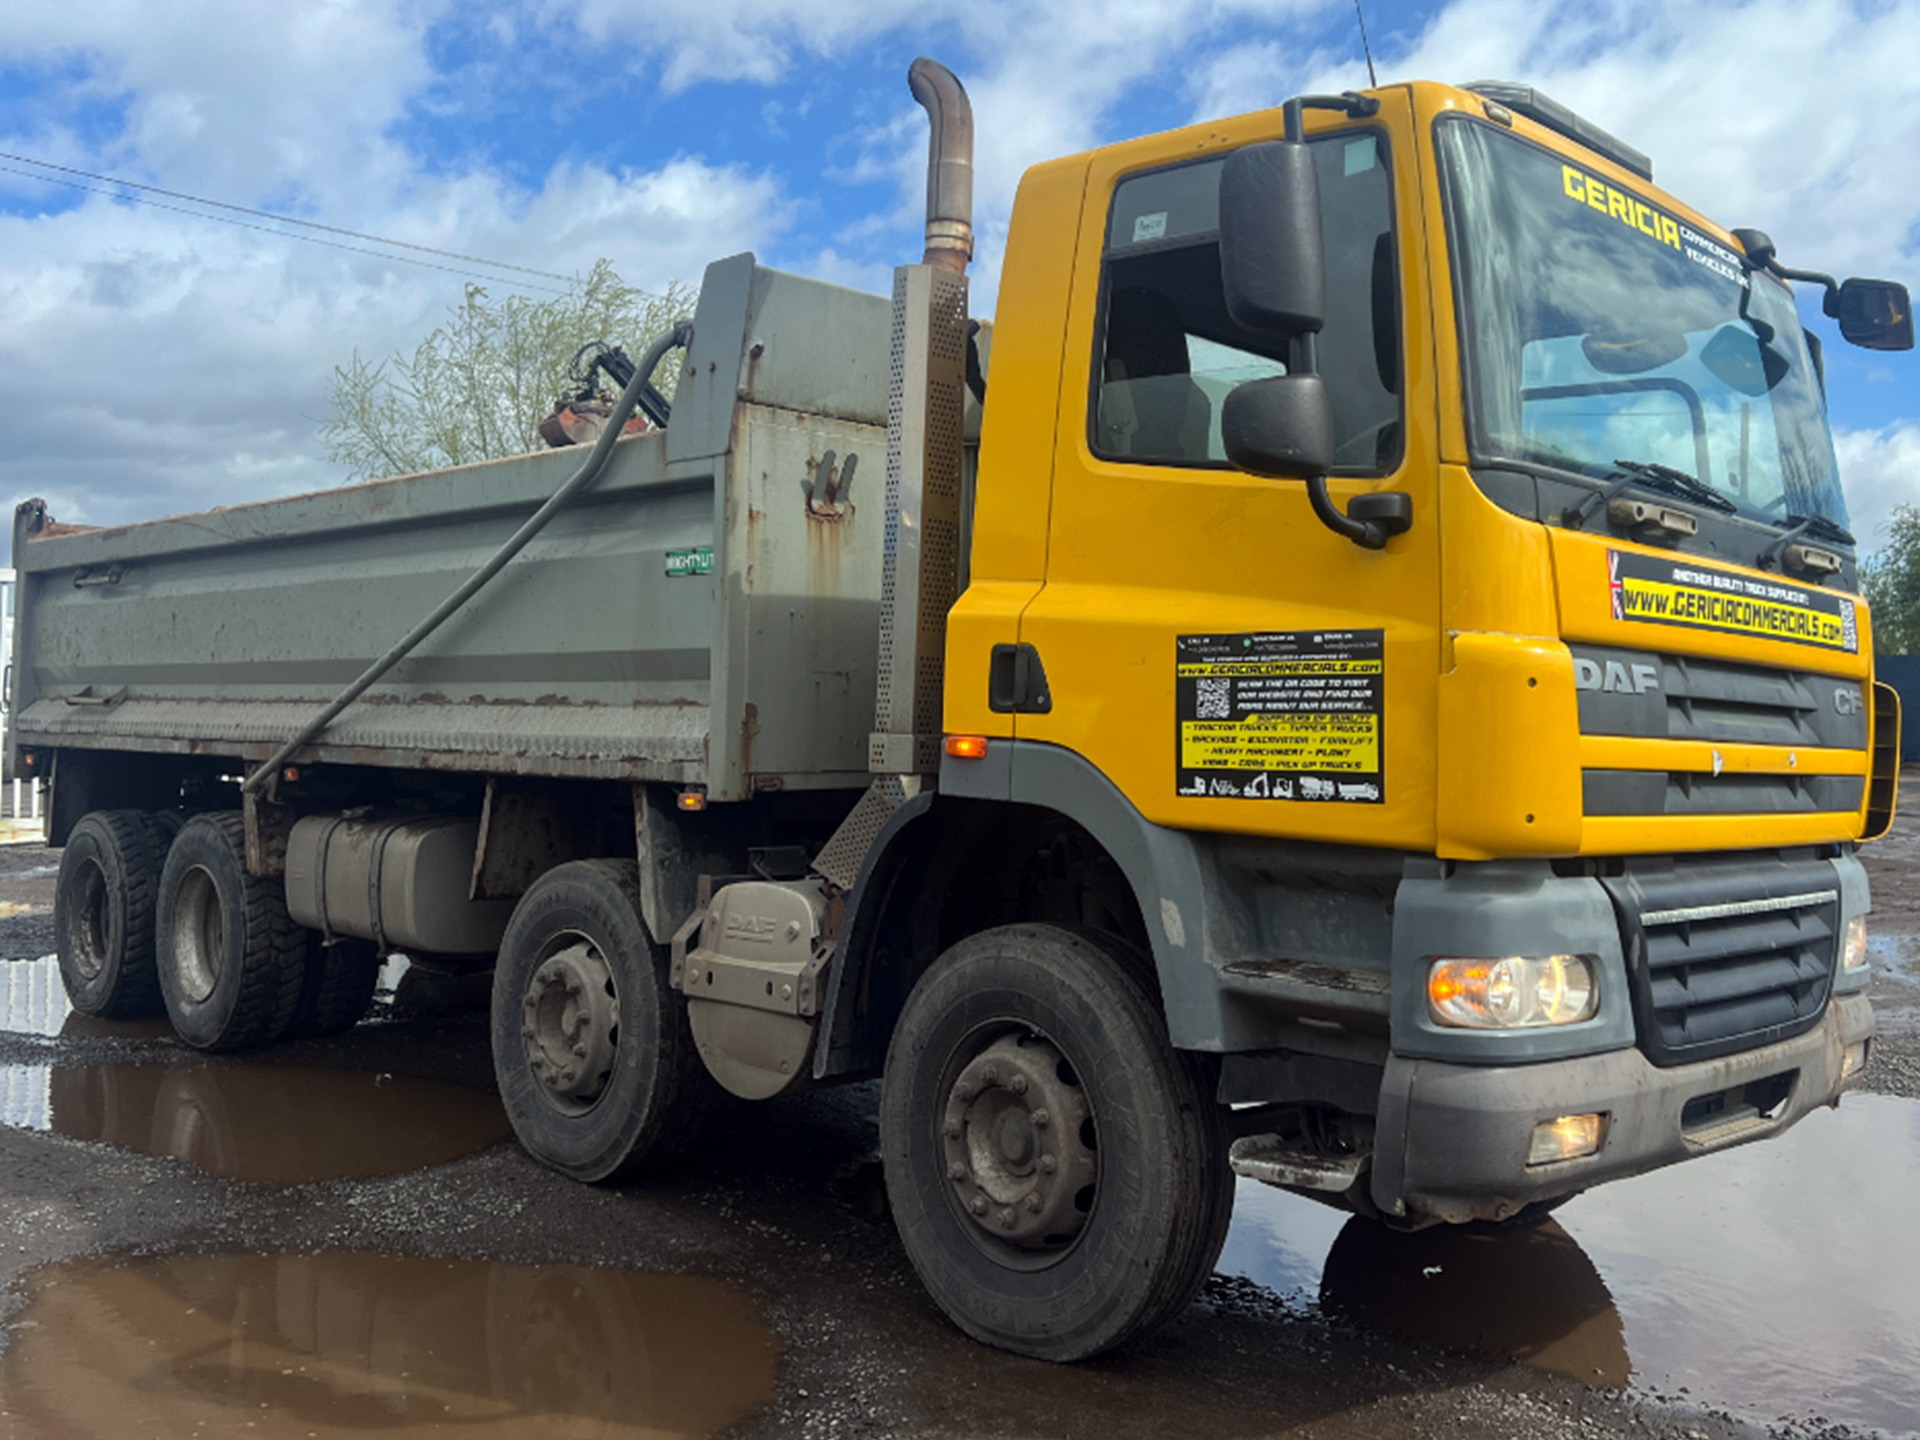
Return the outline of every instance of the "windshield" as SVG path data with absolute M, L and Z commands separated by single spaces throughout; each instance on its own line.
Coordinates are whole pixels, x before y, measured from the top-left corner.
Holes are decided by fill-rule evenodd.
M 1491 126 L 1452 119 L 1435 130 L 1445 180 L 1476 459 L 1530 462 L 1604 480 L 1623 462 L 1666 467 L 1709 484 L 1744 516 L 1773 523 L 1815 515 L 1846 525 L 1821 390 L 1791 295 L 1784 283 L 1746 271 L 1739 256 L 1642 198 L 1563 158 Z

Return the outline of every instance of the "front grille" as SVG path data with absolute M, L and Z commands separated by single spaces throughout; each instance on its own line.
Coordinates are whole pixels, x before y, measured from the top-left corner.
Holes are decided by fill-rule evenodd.
M 1679 860 L 1660 867 L 1642 866 L 1603 880 L 1622 922 L 1640 1048 L 1655 1065 L 1668 1066 L 1705 1060 L 1802 1034 L 1820 1020 L 1830 991 L 1839 921 L 1838 881 L 1831 864 L 1814 859 L 1749 856 L 1734 860 Z
M 1780 746 L 1795 750 L 1864 750 L 1867 744 L 1867 702 L 1860 682 L 1811 672 L 1608 647 L 1573 645 L 1579 724 L 1582 735 Z M 1583 813 L 1591 817 L 1841 813 L 1860 810 L 1865 787 L 1863 776 L 1749 772 L 1715 774 L 1680 771 L 1584 768 Z
M 1718 742 L 1862 749 L 1867 743 L 1867 707 L 1861 683 L 1813 672 L 1610 647 L 1574 645 L 1580 731 L 1585 734 Z

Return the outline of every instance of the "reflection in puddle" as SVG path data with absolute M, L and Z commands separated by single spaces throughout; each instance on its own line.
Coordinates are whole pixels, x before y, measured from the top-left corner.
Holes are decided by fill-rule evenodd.
M 126 1265 L 89 1261 L 51 1268 L 29 1282 L 29 1305 L 0 1366 L 9 1419 L 48 1436 L 141 1433 L 341 1437 L 373 1431 L 481 1434 L 499 1438 L 708 1436 L 750 1413 L 772 1396 L 779 1345 L 746 1298 L 716 1281 L 576 1267 L 532 1267 L 329 1252 L 315 1255 L 178 1257 Z
M 223 1178 L 276 1183 L 303 1183 L 399 1173 L 452 1160 L 506 1138 L 508 1123 L 496 1097 L 468 1088 L 404 1077 L 305 1068 L 196 1063 L 176 1065 L 0 1066 L 0 1122 L 182 1159 Z
M 1630 1364 L 1620 1314 L 1589 1256 L 1553 1220 L 1515 1233 L 1445 1226 L 1405 1235 L 1355 1217 L 1346 1224 L 1325 1258 L 1320 1294 L 1323 1310 L 1333 1317 L 1399 1333 L 1421 1341 L 1498 1358 L 1511 1358 L 1594 1385 L 1621 1387 L 1627 1383 Z
M 32 960 L 0 962 L 0 1031 L 56 1038 L 72 1011 L 59 974 L 57 959 L 51 955 Z
M 1766 1421 L 1791 1413 L 1909 1433 L 1920 1423 L 1913 1392 L 1920 1359 L 1920 1233 L 1906 1221 L 1920 1192 L 1920 1102 L 1856 1093 L 1836 1112 L 1818 1112 L 1783 1137 L 1596 1189 L 1529 1231 L 1435 1229 L 1405 1236 L 1243 1180 L 1221 1268 L 1287 1294 L 1316 1295 L 1326 1313 L 1430 1343 L 1515 1359 L 1595 1384 L 1627 1384 L 1726 1406 Z

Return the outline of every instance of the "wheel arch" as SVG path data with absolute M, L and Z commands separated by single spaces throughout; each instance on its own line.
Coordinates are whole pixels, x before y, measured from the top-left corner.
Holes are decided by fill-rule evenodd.
M 1205 871 L 1191 837 L 1148 823 L 1107 778 L 1080 756 L 1056 746 L 994 741 L 987 762 L 945 762 L 938 793 L 923 793 L 900 808 L 877 838 L 848 902 L 839 962 L 833 968 L 814 1068 L 820 1077 L 877 1071 L 906 995 L 934 958 L 950 944 L 993 925 L 1038 920 L 1084 925 L 1118 935 L 1152 957 L 1156 988 L 1175 1047 L 1218 1050 L 1225 1032 L 1218 988 L 1204 960 L 1206 949 Z M 1083 846 L 1063 887 L 1038 897 L 1021 885 L 1033 872 L 1018 851 L 1024 840 Z M 1095 913 L 1062 913 L 1058 905 L 1076 895 L 1093 898 Z M 979 893 L 982 877 L 1000 876 L 997 892 Z

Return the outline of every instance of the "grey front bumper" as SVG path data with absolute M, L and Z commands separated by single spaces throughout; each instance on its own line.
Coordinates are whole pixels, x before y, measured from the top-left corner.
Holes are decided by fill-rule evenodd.
M 1652 1065 L 1638 1049 L 1627 1048 L 1576 1058 L 1498 1067 L 1392 1056 L 1383 1077 L 1371 1183 L 1374 1203 L 1387 1214 L 1451 1221 L 1505 1218 L 1526 1205 L 1781 1132 L 1817 1107 L 1837 1102 L 1841 1090 L 1845 1047 L 1871 1037 L 1874 1017 L 1864 994 L 1835 996 L 1819 1026 L 1793 1039 L 1711 1061 L 1662 1069 Z M 1789 1072 L 1798 1072 L 1789 1096 L 1769 1118 L 1741 1127 L 1688 1134 L 1681 1116 L 1689 1102 Z M 1595 1156 L 1531 1167 L 1526 1164 L 1534 1125 L 1562 1116 L 1595 1112 L 1610 1115 L 1605 1141 Z

